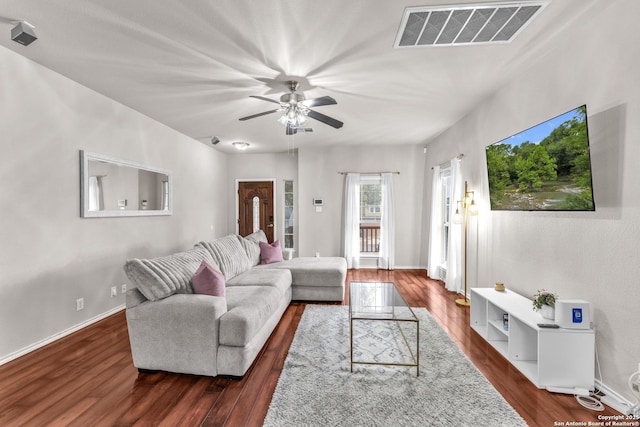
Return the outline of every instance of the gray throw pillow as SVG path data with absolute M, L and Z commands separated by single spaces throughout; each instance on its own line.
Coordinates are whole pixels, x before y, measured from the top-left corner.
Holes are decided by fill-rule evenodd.
M 260 264 L 261 260 L 261 252 L 259 244 L 260 242 L 267 243 L 267 239 L 265 234 L 263 230 L 259 230 L 249 235 L 244 237 L 238 236 L 239 239 L 247 254 L 252 266 Z
M 191 280 L 194 274 L 200 266 L 203 260 L 215 264 L 209 252 L 203 247 L 197 245 L 193 249 L 167 256 L 150 259 L 131 259 L 126 261 L 124 271 L 129 279 L 148 300 L 155 301 L 165 298 L 176 293 L 193 293 Z
M 200 242 L 199 244 L 208 250 L 219 269 L 223 274 L 227 281 L 251 268 L 251 262 L 237 235 L 229 235 L 224 237 L 217 239 L 212 242 Z

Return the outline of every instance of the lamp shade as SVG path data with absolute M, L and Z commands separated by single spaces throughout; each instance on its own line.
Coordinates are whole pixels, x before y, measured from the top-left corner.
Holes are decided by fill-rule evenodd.
M 463 217 L 459 210 L 457 208 L 456 211 L 453 217 L 453 220 L 452 220 L 454 224 L 462 224 L 463 222 Z
M 474 200 L 472 200 L 468 208 L 468 211 L 469 215 L 478 215 L 478 207 Z

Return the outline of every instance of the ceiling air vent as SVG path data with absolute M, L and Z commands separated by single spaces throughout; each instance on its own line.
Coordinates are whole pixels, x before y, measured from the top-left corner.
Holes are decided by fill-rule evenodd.
M 543 9 L 547 2 L 519 2 L 515 3 L 494 3 L 452 6 L 422 7 L 413 7 L 405 9 L 400 28 L 394 46 L 398 48 L 428 46 L 443 46 L 488 43 L 502 43 L 509 42 Z

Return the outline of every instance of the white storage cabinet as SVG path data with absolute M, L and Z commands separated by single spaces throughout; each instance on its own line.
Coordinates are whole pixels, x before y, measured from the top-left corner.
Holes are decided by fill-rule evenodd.
M 502 292 L 496 291 L 492 288 L 471 288 L 471 308 L 470 319 L 471 327 L 494 347 L 503 356 L 538 388 L 555 387 L 594 389 L 595 351 L 595 335 L 593 330 L 551 329 L 538 327 L 537 323 L 551 323 L 533 310 L 532 301 L 516 293 L 507 290 Z M 508 331 L 503 326 L 504 314 L 508 315 Z

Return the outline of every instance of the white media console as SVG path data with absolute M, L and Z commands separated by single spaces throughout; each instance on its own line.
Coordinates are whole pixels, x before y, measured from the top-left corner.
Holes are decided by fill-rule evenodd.
M 471 327 L 494 347 L 503 356 L 538 388 L 594 389 L 595 353 L 595 334 L 593 330 L 556 329 L 540 328 L 537 323 L 550 323 L 533 310 L 532 301 L 518 294 L 508 290 L 500 292 L 490 288 L 471 288 L 471 308 L 470 319 Z M 508 329 L 504 324 L 508 318 Z

